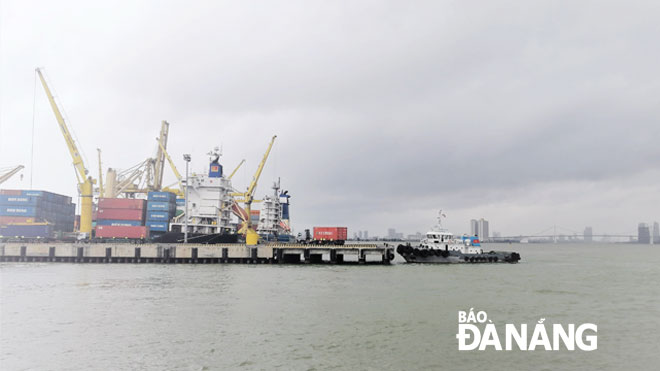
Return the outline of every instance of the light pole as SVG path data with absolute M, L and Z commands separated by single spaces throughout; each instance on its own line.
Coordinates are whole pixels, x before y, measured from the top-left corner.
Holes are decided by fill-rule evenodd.
M 184 243 L 188 243 L 188 222 L 189 218 L 188 207 L 188 186 L 189 162 L 191 161 L 191 157 L 190 154 L 184 154 L 183 156 L 184 160 L 186 163 L 186 177 L 185 196 L 184 194 L 185 200 L 185 218 Z

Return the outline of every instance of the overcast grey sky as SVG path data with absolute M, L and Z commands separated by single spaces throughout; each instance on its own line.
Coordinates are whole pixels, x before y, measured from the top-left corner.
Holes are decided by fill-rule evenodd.
M 0 167 L 26 164 L 25 176 L 3 184 L 3 188 L 29 188 L 35 66 L 44 67 L 75 131 L 91 172 L 97 175 L 96 147 L 102 148 L 104 167 L 128 168 L 153 154 L 161 119 L 171 122 L 169 151 L 183 171 L 182 153 L 191 152 L 195 171 L 204 171 L 210 148 L 223 145 L 222 162 L 229 171 L 244 157 L 248 162 L 233 180 L 240 189 L 248 183 L 273 133 L 279 136 L 257 192 L 262 196 L 277 176 L 292 195 L 292 224 L 298 230 L 315 225 L 347 225 L 351 234 L 361 228 L 382 236 L 390 226 L 406 233 L 427 230 L 441 207 L 448 216 L 446 224 L 456 233 L 467 232 L 470 218 L 484 217 L 503 235 L 537 232 L 554 224 L 580 232 L 589 225 L 596 232 L 635 232 L 638 221 L 660 220 L 660 93 L 659 2 L 543 1 L 207 1 L 0 1 Z M 75 196 L 76 183 L 70 157 L 41 87 L 37 85 L 36 96 L 33 187 Z

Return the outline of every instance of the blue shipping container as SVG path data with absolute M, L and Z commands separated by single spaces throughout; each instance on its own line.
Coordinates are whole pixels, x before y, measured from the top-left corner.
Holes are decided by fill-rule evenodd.
M 170 225 L 166 222 L 163 222 L 147 221 L 145 226 L 148 226 L 150 231 L 168 231 L 168 226 Z
M 41 211 L 32 206 L 6 206 L 2 205 L 4 206 L 0 206 L 0 216 L 14 216 L 35 217 L 41 217 Z
M 98 225 L 113 226 L 141 226 L 142 224 L 143 223 L 139 220 L 107 220 L 99 219 L 101 220 L 97 220 L 96 224 Z
M 176 205 L 179 206 L 185 206 L 185 199 L 181 198 L 177 198 L 176 201 Z
M 176 209 L 176 204 L 167 202 L 165 202 L 149 201 L 147 205 L 147 211 L 166 211 L 170 212 Z
M 43 197 L 46 192 L 42 191 L 28 190 L 22 190 L 21 193 L 22 196 L 26 196 Z
M 148 211 L 147 214 L 146 219 L 149 221 L 168 222 L 170 218 L 171 214 L 169 212 L 165 211 Z
M 174 193 L 168 192 L 149 192 L 148 195 L 148 201 L 153 201 L 168 202 L 172 203 L 175 202 L 176 196 Z
M 0 195 L 0 205 L 11 206 L 36 206 L 40 203 L 41 199 L 37 197 L 29 196 L 20 196 L 4 195 Z
M 22 190 L 21 193 L 22 196 L 27 196 L 38 197 L 51 202 L 59 204 L 68 204 L 72 201 L 71 197 L 45 191 L 31 190 Z
M 15 237 L 28 237 L 32 238 L 39 237 L 43 238 L 50 237 L 52 233 L 52 229 L 50 225 L 46 224 L 28 224 L 24 225 L 12 225 L 0 226 L 0 236 Z

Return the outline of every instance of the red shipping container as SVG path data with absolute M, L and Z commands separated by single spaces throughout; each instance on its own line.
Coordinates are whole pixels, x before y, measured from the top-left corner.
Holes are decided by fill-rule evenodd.
M 35 222 L 35 218 L 31 217 L 27 217 L 5 216 L 0 216 L 0 225 L 4 225 L 18 223 L 31 223 Z
M 101 238 L 122 238 L 141 239 L 148 238 L 149 234 L 149 230 L 147 226 L 104 226 L 100 225 L 96 227 L 96 237 Z
M 315 240 L 338 241 L 345 241 L 347 238 L 347 227 L 313 227 L 313 235 Z
M 146 201 L 141 199 L 131 199 L 109 198 L 101 198 L 98 202 L 98 209 L 135 209 L 140 210 L 144 209 Z
M 144 210 L 134 209 L 99 209 L 97 213 L 97 220 L 107 219 L 116 220 L 144 220 Z

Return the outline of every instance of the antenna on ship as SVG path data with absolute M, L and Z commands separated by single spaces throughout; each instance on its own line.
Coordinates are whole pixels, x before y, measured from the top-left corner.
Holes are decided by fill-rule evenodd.
M 441 231 L 442 227 L 442 218 L 447 216 L 444 213 L 443 215 L 442 209 L 440 209 L 438 215 L 438 227 Z

